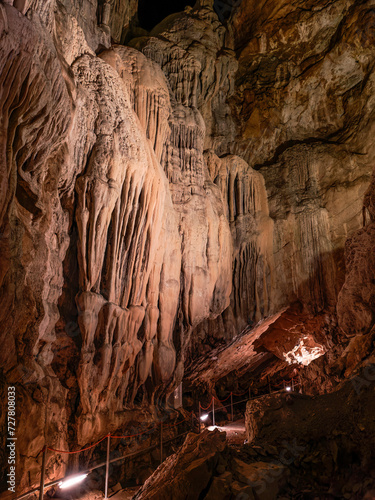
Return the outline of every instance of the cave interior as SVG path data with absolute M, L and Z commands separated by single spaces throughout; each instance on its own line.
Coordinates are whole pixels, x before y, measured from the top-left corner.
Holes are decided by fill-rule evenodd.
M 0 387 L 2 399 L 1 499 L 132 500 L 375 500 L 375 97 L 375 10 L 373 0 L 76 0 L 0 0 Z

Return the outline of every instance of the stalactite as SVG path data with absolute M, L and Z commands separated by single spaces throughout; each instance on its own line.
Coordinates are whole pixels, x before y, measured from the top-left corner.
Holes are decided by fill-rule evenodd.
M 207 151 L 205 157 L 211 177 L 219 187 L 224 203 L 228 208 L 227 213 L 231 226 L 232 236 L 235 246 L 233 269 L 233 289 L 231 303 L 235 316 L 241 325 L 257 321 L 271 312 L 272 306 L 274 272 L 273 253 L 273 223 L 269 216 L 267 196 L 263 177 L 240 158 L 235 156 L 229 156 L 219 159 L 214 153 Z
M 93 109 L 97 114 L 96 142 L 85 172 L 77 181 L 78 204 L 76 217 L 78 225 L 81 284 L 82 291 L 77 298 L 79 309 L 79 321 L 83 338 L 81 361 L 77 375 L 80 388 L 82 411 L 94 429 L 100 423 L 100 413 L 109 407 L 115 412 L 123 407 L 126 390 L 119 387 L 129 382 L 130 371 L 144 344 L 136 338 L 145 316 L 145 301 L 147 289 L 157 250 L 164 215 L 165 185 L 162 171 L 148 142 L 143 140 L 144 134 L 132 110 L 132 102 L 115 72 L 97 58 L 94 65 L 88 56 L 83 56 L 74 65 L 77 77 L 85 76 L 81 81 L 91 95 Z M 141 119 L 152 122 L 150 106 L 156 103 L 151 99 L 142 110 Z M 112 98 L 109 88 L 101 92 L 100 82 L 111 78 L 112 87 L 116 94 L 116 100 Z M 85 439 L 87 428 L 84 419 L 79 426 L 79 439 Z M 130 133 L 133 139 L 131 144 L 124 140 Z M 114 129 L 113 137 L 109 137 L 106 132 Z M 114 60 L 118 67 L 122 61 Z M 136 396 L 129 391 L 129 398 Z

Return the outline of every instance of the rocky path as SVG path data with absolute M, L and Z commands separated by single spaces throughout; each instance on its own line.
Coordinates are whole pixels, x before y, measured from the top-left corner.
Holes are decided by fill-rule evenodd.
M 236 446 L 243 445 L 246 438 L 245 424 L 245 420 L 241 419 L 234 422 L 230 422 L 223 426 L 211 426 L 207 429 L 211 431 L 217 429 L 220 431 L 226 432 L 227 441 L 230 446 Z

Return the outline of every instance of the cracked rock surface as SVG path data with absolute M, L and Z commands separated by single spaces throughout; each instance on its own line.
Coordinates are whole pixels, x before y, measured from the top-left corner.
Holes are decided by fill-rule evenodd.
M 193 387 L 222 383 L 225 389 L 245 375 L 255 383 L 291 366 L 305 366 L 316 390 L 330 390 L 341 378 L 352 376 L 372 351 L 375 311 L 375 234 L 374 129 L 374 7 L 371 0 L 238 2 L 226 24 L 221 23 L 211 0 L 202 0 L 168 17 L 148 32 L 137 25 L 137 0 L 46 0 L 0 1 L 0 360 L 1 394 L 5 402 L 7 385 L 16 385 L 18 430 L 18 495 L 39 483 L 42 447 L 46 444 L 57 449 L 79 449 L 112 432 L 125 430 L 137 411 L 140 419 L 153 419 L 188 371 L 188 382 Z M 59 453 L 48 458 L 46 480 L 64 476 L 69 460 Z M 5 472 L 6 454 L 1 451 L 0 461 Z M 226 357 L 240 345 L 243 353 Z M 237 374 L 231 360 L 239 363 Z

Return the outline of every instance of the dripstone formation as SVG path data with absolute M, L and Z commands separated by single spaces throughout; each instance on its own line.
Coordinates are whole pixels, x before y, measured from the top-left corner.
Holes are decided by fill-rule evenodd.
M 211 0 L 198 0 L 195 6 L 170 15 L 149 32 L 138 25 L 136 0 L 3 0 L 0 4 L 0 362 L 3 400 L 9 383 L 17 388 L 18 463 L 17 490 L 19 494 L 38 484 L 43 445 L 61 449 L 82 448 L 109 433 L 125 429 L 131 415 L 153 415 L 184 378 L 184 370 L 189 365 L 189 380 L 199 379 L 199 373 L 192 374 L 192 362 L 218 344 L 230 341 L 246 327 L 248 332 L 265 318 L 282 318 L 274 336 L 261 341 L 263 352 L 275 354 L 285 365 L 298 361 L 298 346 L 315 349 L 327 376 L 349 377 L 372 351 L 375 311 L 375 182 L 372 176 L 375 153 L 374 5 L 371 0 L 237 2 L 227 22 Z M 47 462 L 47 478 L 63 477 L 68 458 L 57 454 Z M 288 321 L 294 324 L 293 335 L 288 338 Z M 250 355 L 260 359 L 255 346 Z M 6 471 L 5 451 L 0 456 Z

